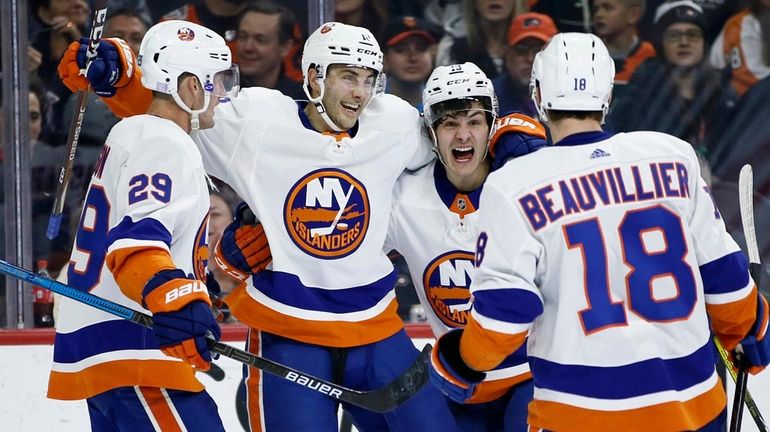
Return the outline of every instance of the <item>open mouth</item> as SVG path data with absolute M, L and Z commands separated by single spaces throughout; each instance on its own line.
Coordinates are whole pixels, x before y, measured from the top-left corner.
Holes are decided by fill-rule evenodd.
M 466 147 L 459 147 L 453 148 L 451 152 L 453 157 L 456 162 L 463 163 L 469 162 L 473 157 L 475 151 L 471 145 Z
M 360 104 L 353 104 L 349 103 L 341 102 L 341 106 L 343 107 L 343 111 L 345 111 L 348 115 L 352 116 L 356 115 L 360 107 Z

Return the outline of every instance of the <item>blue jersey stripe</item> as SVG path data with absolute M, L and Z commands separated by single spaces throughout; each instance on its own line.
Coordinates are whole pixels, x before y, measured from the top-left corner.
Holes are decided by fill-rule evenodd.
M 384 277 L 370 284 L 342 289 L 334 290 L 304 286 L 298 276 L 289 273 L 266 270 L 254 275 L 252 281 L 255 288 L 262 293 L 273 300 L 289 306 L 311 311 L 335 313 L 352 313 L 370 309 L 378 303 L 394 288 L 396 281 L 396 274 L 395 270 Z
M 74 332 L 64 334 L 56 333 L 55 340 L 54 361 L 58 363 L 74 363 L 101 353 L 124 350 L 153 349 L 159 349 L 151 330 L 127 320 L 114 320 L 94 324 L 84 327 Z
M 107 237 L 107 246 L 108 248 L 115 242 L 122 239 L 147 240 L 152 241 L 161 241 L 170 247 L 172 236 L 162 223 L 152 218 L 145 218 L 135 222 L 129 216 L 125 216 L 121 222 L 110 230 Z
M 581 396 L 604 399 L 624 399 L 672 390 L 681 391 L 703 382 L 713 375 L 715 368 L 715 358 L 714 349 L 710 341 L 691 354 L 680 358 L 666 359 L 655 358 L 623 366 L 607 367 L 562 364 L 530 356 L 530 366 L 537 387 Z
M 748 262 L 746 256 L 740 251 L 736 251 L 699 267 L 704 286 L 704 290 L 705 294 L 719 294 L 732 292 L 743 288 L 748 285 Z
M 525 324 L 532 322 L 543 312 L 543 306 L 539 297 L 534 293 L 527 290 L 515 288 L 509 289 L 493 289 L 473 292 L 474 299 L 473 308 L 476 312 L 485 317 L 510 323 Z

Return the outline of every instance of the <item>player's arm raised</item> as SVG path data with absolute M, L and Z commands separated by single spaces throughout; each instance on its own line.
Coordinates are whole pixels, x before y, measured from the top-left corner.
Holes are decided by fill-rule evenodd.
M 102 39 L 97 50 L 97 56 L 88 69 L 84 77 L 80 71 L 85 68 L 86 60 L 87 39 L 82 39 L 71 43 L 62 57 L 57 69 L 62 82 L 73 92 L 87 90 L 89 84 L 116 116 L 121 118 L 146 112 L 152 98 L 152 92 L 141 85 L 141 70 L 137 65 L 135 55 L 124 41 L 118 38 Z
M 491 169 L 495 170 L 504 165 L 507 160 L 531 153 L 547 145 L 546 131 L 543 125 L 533 118 L 520 113 L 513 113 L 496 119 L 495 128 L 489 144 L 489 152 L 493 159 Z

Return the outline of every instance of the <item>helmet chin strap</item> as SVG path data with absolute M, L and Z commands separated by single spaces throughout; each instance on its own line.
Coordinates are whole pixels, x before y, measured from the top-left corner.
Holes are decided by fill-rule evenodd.
M 346 130 L 337 126 L 334 122 L 328 115 L 322 101 L 325 91 L 324 79 L 317 79 L 320 89 L 319 96 L 315 98 L 309 98 L 309 102 L 313 104 L 316 110 L 321 117 L 324 121 L 333 131 L 338 132 L 342 132 Z
M 185 111 L 191 114 L 190 127 L 191 125 L 191 131 L 196 131 L 200 129 L 200 124 L 199 115 L 207 110 L 210 101 L 209 92 L 204 90 L 204 103 L 202 108 L 197 110 L 193 110 L 182 101 L 177 91 L 172 91 L 172 96 L 177 105 Z

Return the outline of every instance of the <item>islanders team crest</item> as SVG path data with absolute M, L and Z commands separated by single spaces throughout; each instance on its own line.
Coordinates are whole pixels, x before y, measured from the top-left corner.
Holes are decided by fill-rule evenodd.
M 291 189 L 284 205 L 284 222 L 289 235 L 297 246 L 305 252 L 317 258 L 332 259 L 344 257 L 355 251 L 364 239 L 369 224 L 369 199 L 365 188 L 359 181 L 344 171 L 335 169 L 321 169 L 305 175 Z
M 435 313 L 444 324 L 451 327 L 465 326 L 469 317 L 471 306 L 471 300 L 469 288 L 475 270 L 474 263 L 474 253 L 465 251 L 452 251 L 436 257 L 426 268 L 423 275 L 423 285 L 427 299 Z

